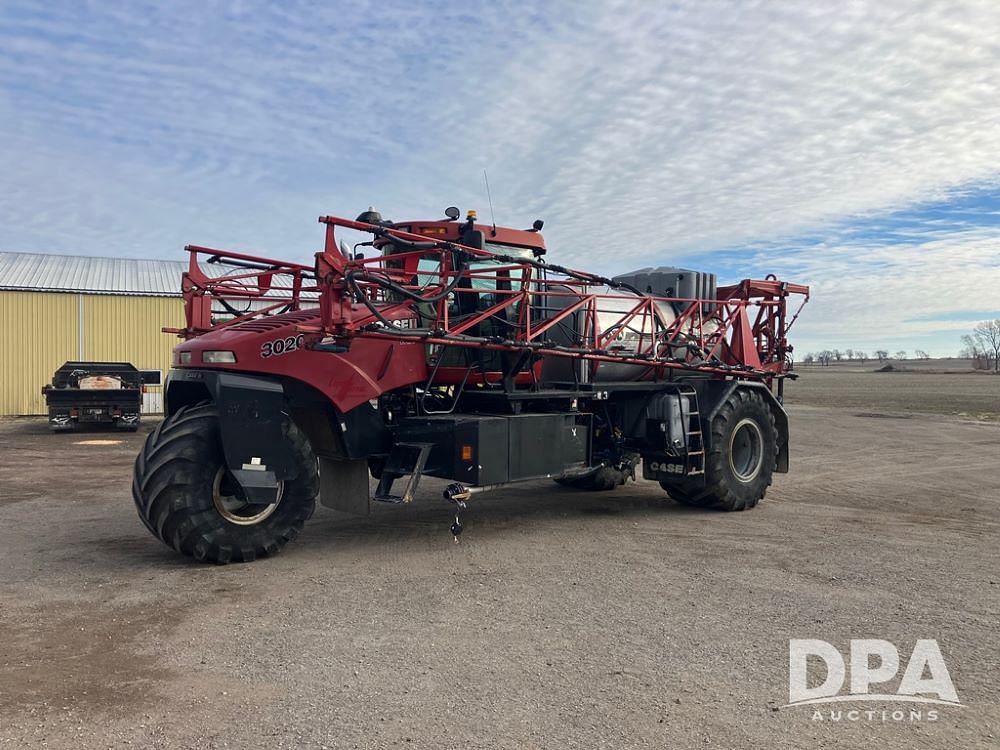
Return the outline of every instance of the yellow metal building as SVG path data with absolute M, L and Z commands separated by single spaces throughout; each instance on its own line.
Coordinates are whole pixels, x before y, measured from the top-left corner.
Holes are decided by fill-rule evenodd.
M 181 274 L 187 268 L 184 262 L 84 257 L 21 253 L 0 253 L 0 416 L 45 414 L 46 408 L 41 389 L 64 362 L 73 360 L 129 362 L 139 369 L 160 371 L 164 377 L 170 366 L 172 349 L 178 338 L 161 332 L 163 326 L 182 326 L 184 317 L 180 291 Z M 144 400 L 145 411 L 159 411 L 162 401 L 154 391 Z

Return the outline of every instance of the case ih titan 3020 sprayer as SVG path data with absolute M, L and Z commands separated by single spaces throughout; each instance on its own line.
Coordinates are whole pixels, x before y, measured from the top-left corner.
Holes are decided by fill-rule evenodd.
M 325 216 L 326 244 L 311 266 L 192 246 L 183 283 L 186 320 L 175 354 L 165 393 L 166 419 L 148 438 L 135 464 L 133 495 L 141 519 L 153 534 L 177 551 L 210 562 L 248 561 L 275 552 L 299 533 L 316 501 L 338 510 L 366 514 L 371 502 L 409 504 L 423 474 L 450 480 L 443 498 L 463 509 L 479 493 L 511 483 L 546 478 L 577 490 L 611 490 L 634 478 L 641 461 L 643 479 L 657 481 L 669 496 L 686 505 L 734 511 L 756 506 L 777 473 L 788 470 L 788 421 L 780 399 L 791 361 L 787 333 L 808 297 L 808 288 L 769 277 L 717 288 L 712 274 L 662 267 L 609 278 L 546 263 L 540 220 L 528 231 L 478 224 L 472 211 L 464 222 L 451 207 L 443 220 L 391 223 L 371 209 L 354 220 Z M 337 227 L 369 233 L 372 239 L 349 248 L 334 237 Z M 456 511 L 452 534 L 462 532 Z M 372 495 L 369 475 L 379 480 Z

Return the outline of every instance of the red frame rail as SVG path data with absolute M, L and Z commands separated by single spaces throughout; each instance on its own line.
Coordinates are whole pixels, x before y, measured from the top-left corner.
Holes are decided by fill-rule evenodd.
M 419 340 L 429 345 L 468 347 L 582 359 L 592 363 L 611 362 L 646 366 L 651 377 L 669 369 L 697 370 L 720 376 L 770 380 L 786 374 L 791 347 L 786 336 L 809 297 L 809 288 L 770 277 L 718 288 L 717 299 L 686 299 L 638 294 L 627 310 L 621 307 L 631 296 L 594 290 L 617 285 L 613 280 L 515 254 L 503 255 L 420 234 L 326 215 L 318 220 L 326 225 L 325 249 L 316 255 L 315 267 L 190 245 L 190 267 L 182 279 L 187 323 L 185 329 L 166 329 L 188 338 L 255 318 L 319 305 L 316 322 L 304 321 L 297 326 L 309 346 L 330 342 L 346 346 L 355 338 Z M 407 246 L 400 252 L 368 258 L 350 258 L 337 247 L 336 227 L 374 234 L 377 248 L 393 241 Z M 556 344 L 545 335 L 572 315 L 583 315 L 582 329 L 571 343 Z M 457 318 L 452 309 L 462 294 L 485 294 L 496 301 Z M 508 335 L 474 335 L 477 325 L 501 317 Z M 208 256 L 226 268 L 219 276 L 207 276 L 198 263 L 199 256 Z M 233 317 L 215 323 L 213 313 L 222 302 Z M 634 347 L 621 345 L 620 332 L 631 331 Z M 233 308 L 233 300 L 257 305 L 243 312 Z M 420 259 L 436 261 L 437 269 L 417 268 Z M 670 321 L 663 311 L 668 304 L 681 311 Z M 802 299 L 789 316 L 788 301 L 792 295 Z M 552 311 L 552 301 L 565 301 L 565 306 Z

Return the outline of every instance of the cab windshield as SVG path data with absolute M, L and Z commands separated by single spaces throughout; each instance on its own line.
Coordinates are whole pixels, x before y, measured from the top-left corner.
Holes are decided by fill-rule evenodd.
M 470 275 L 458 283 L 458 288 L 449 295 L 447 303 L 449 317 L 453 324 L 478 314 L 504 301 L 511 291 L 520 291 L 523 273 L 521 267 L 512 267 L 511 261 L 480 258 L 468 263 Z M 498 352 L 474 350 L 457 347 L 432 347 L 428 347 L 428 355 L 440 356 L 440 365 L 469 367 L 475 361 L 483 372 L 501 370 L 501 357 Z M 499 311 L 467 330 L 468 335 L 476 336 L 508 338 L 516 327 L 520 314 L 521 304 L 519 300 L 506 309 Z M 440 257 L 419 259 L 415 283 L 421 287 L 437 286 L 440 282 Z M 531 249 L 486 242 L 485 249 L 493 253 L 519 259 L 534 259 Z M 437 314 L 434 305 L 419 305 L 422 327 L 432 326 Z M 463 288 L 469 291 L 458 291 Z

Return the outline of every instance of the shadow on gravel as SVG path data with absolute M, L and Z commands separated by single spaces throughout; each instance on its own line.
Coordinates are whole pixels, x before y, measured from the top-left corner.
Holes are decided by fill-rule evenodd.
M 717 512 L 678 505 L 660 492 L 640 492 L 641 485 L 631 485 L 610 493 L 593 493 L 576 491 L 540 484 L 508 487 L 494 495 L 483 495 L 459 514 L 465 529 L 460 541 L 467 544 L 523 533 L 538 525 L 568 526 L 608 524 L 609 530 L 655 522 L 666 515 L 677 521 L 699 517 L 718 516 Z M 367 518 L 344 514 L 319 506 L 299 537 L 290 543 L 278 557 L 301 554 L 333 554 L 349 541 L 355 550 L 359 546 L 375 550 L 388 544 L 410 544 L 421 547 L 434 542 L 451 538 L 449 529 L 455 515 L 455 508 L 442 500 L 437 480 L 429 480 L 410 507 L 373 505 L 372 513 Z M 62 550 L 67 562 L 88 558 L 87 564 L 111 571 L 124 568 L 140 573 L 161 569 L 212 567 L 176 553 L 147 532 L 136 516 L 133 533 L 118 534 L 89 540 Z M 678 532 L 686 525 L 681 521 Z
M 624 524 L 651 522 L 668 515 L 674 518 L 717 515 L 713 512 L 680 506 L 667 498 L 621 494 L 614 497 L 595 498 L 593 494 L 556 488 L 528 490 L 507 488 L 502 499 L 488 500 L 484 498 L 459 513 L 465 529 L 461 542 L 493 538 L 547 524 L 614 524 L 615 529 Z M 382 544 L 385 539 L 430 538 L 447 535 L 456 510 L 434 496 L 418 499 L 412 508 L 376 508 L 368 518 L 359 518 L 321 509 L 306 527 L 303 538 L 293 544 L 305 543 L 315 548 L 324 544 L 324 536 L 342 543 L 346 537 L 365 543 Z

